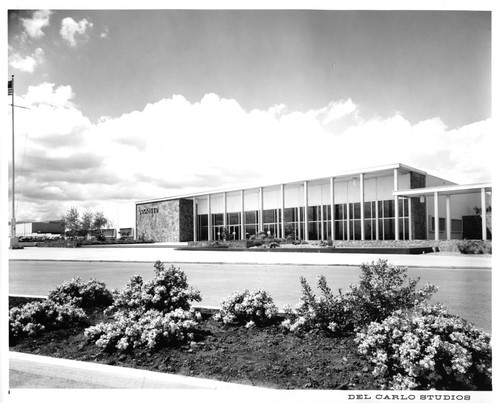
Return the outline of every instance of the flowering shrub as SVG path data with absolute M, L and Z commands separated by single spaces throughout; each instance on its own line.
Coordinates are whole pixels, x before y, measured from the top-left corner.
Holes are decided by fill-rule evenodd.
M 96 345 L 104 349 L 113 349 L 124 350 L 141 347 L 152 349 L 162 345 L 170 345 L 190 341 L 194 339 L 194 335 L 201 317 L 200 313 L 179 308 L 169 313 L 164 313 L 154 309 L 143 312 L 136 310 L 126 310 L 118 311 L 114 316 L 115 321 L 112 323 L 100 323 L 85 330 L 85 336 L 91 340 L 96 342 Z
M 214 317 L 226 324 L 237 324 L 246 323 L 247 327 L 251 327 L 257 325 L 263 326 L 272 322 L 277 318 L 278 310 L 269 294 L 264 290 L 261 289 L 252 291 L 247 290 L 234 292 L 224 299 L 221 303 L 221 308 L 218 314 Z
M 201 301 L 201 297 L 200 292 L 189 287 L 187 283 L 187 277 L 183 271 L 173 266 L 166 268 L 162 262 L 156 261 L 154 265 L 155 276 L 151 281 L 144 282 L 141 276 L 137 275 L 132 277 L 124 289 L 115 292 L 113 305 L 110 307 L 110 311 L 125 310 L 144 310 L 155 309 L 162 312 L 169 312 L 178 308 L 189 310 L 191 301 Z
M 489 335 L 475 327 L 463 319 L 448 313 L 442 305 L 423 305 L 415 309 L 395 312 L 380 323 L 374 322 L 356 336 L 359 352 L 371 356 L 375 366 L 373 374 L 383 380 L 385 389 L 412 389 L 483 390 L 491 390 L 491 373 L 492 355 Z
M 373 321 L 380 321 L 386 318 L 393 312 L 400 309 L 408 309 L 428 300 L 438 291 L 437 287 L 428 283 L 421 289 L 416 288 L 420 278 L 414 279 L 409 279 L 406 273 L 407 267 L 399 267 L 391 264 L 386 260 L 380 259 L 375 263 L 367 264 L 365 263 L 361 265 L 361 273 L 359 285 L 350 287 L 355 301 L 355 308 L 354 313 L 356 317 L 356 321 L 361 324 L 367 324 Z
M 49 300 L 28 303 L 20 307 L 10 308 L 9 315 L 9 334 L 12 341 L 23 336 L 33 336 L 47 330 L 53 330 L 57 329 L 68 328 L 76 324 L 84 323 L 87 317 L 84 311 L 80 308 L 67 304 L 61 305 Z
M 133 276 L 123 290 L 115 291 L 113 305 L 107 310 L 114 313 L 114 321 L 110 323 L 100 323 L 85 330 L 86 337 L 95 342 L 101 348 L 125 350 L 141 347 L 152 349 L 158 346 L 181 343 L 193 340 L 201 315 L 193 310 L 190 306 L 190 301 L 201 301 L 200 292 L 189 287 L 185 273 L 172 265 L 167 270 L 162 262 L 158 261 L 154 264 L 155 277 L 145 283 L 140 275 Z
M 332 291 L 329 287 L 324 276 L 319 276 L 317 285 L 321 292 L 319 297 L 315 295 L 304 277 L 300 278 L 302 290 L 300 301 L 294 310 L 288 306 L 284 307 L 286 317 L 282 324 L 284 328 L 290 331 L 321 329 L 335 333 L 339 333 L 353 326 L 353 318 L 354 300 L 352 294 L 349 293 L 343 294 L 340 289 L 338 295 L 334 295 Z
M 92 279 L 87 282 L 83 282 L 79 276 L 69 281 L 65 282 L 49 292 L 48 299 L 59 304 L 69 304 L 88 310 L 107 307 L 112 304 L 113 300 L 112 293 L 107 289 L 105 284 L 94 279 Z
M 336 296 L 329 287 L 324 276 L 318 278 L 318 287 L 321 293 L 319 297 L 315 295 L 305 278 L 301 277 L 302 291 L 299 304 L 294 310 L 287 306 L 285 308 L 286 319 L 282 324 L 285 329 L 292 331 L 318 328 L 335 333 L 350 332 L 371 322 L 382 320 L 398 309 L 404 309 L 411 308 L 429 299 L 437 291 L 437 287 L 428 284 L 422 289 L 417 290 L 416 286 L 419 280 L 407 279 L 406 273 L 407 269 L 388 264 L 386 260 L 381 259 L 376 263 L 362 264 L 359 285 L 350 285 L 348 291 L 343 293 L 340 289 Z

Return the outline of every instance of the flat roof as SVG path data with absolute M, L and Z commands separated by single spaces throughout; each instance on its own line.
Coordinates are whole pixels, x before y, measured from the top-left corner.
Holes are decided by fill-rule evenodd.
M 449 185 L 430 187 L 420 188 L 405 190 L 398 191 L 392 192 L 394 196 L 420 196 L 433 195 L 436 191 L 441 195 L 468 194 L 473 193 L 477 193 L 484 188 L 488 192 L 492 191 L 492 183 L 477 183 L 479 184 L 457 185 Z
M 211 190 L 186 194 L 163 197 L 138 201 L 135 202 L 136 205 L 154 202 L 172 200 L 217 194 L 227 192 L 233 192 L 237 191 L 257 189 L 261 187 L 268 187 L 279 186 L 282 184 L 289 185 L 296 184 L 300 184 L 306 181 L 324 181 L 328 180 L 332 177 L 336 179 L 343 178 L 350 180 L 353 175 L 367 174 L 367 179 L 374 176 L 379 173 L 385 173 L 388 175 L 392 174 L 393 170 L 396 169 L 403 173 L 415 172 L 424 175 L 428 174 L 426 172 L 400 163 L 394 163 L 394 164 L 372 167 L 334 173 L 332 175 L 323 177 L 289 181 L 288 182 L 263 184 L 257 185 L 249 185 L 244 187 L 211 189 Z

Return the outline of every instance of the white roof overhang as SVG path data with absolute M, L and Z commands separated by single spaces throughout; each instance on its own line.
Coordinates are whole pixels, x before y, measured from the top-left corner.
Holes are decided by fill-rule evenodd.
M 355 177 L 359 177 L 360 174 L 364 174 L 366 179 L 379 176 L 391 176 L 396 168 L 399 173 L 406 173 L 413 172 L 426 175 L 426 172 L 400 163 L 386 165 L 366 168 L 357 170 L 345 171 L 334 173 L 327 177 L 283 182 L 282 184 L 288 185 L 292 185 L 304 183 L 304 181 L 316 182 L 327 181 L 332 177 L 337 181 L 342 181 L 351 180 Z M 242 188 L 224 188 L 198 192 L 181 195 L 170 196 L 159 198 L 137 201 L 136 200 L 135 205 L 155 202 L 173 200 L 184 198 L 190 198 L 216 194 L 246 190 L 257 189 L 261 187 L 266 188 L 277 186 L 282 185 L 280 184 L 273 183 L 271 184 L 249 185 Z
M 492 191 L 492 183 L 478 183 L 480 184 L 456 185 L 450 185 L 431 187 L 402 190 L 393 192 L 394 196 L 408 197 L 431 196 L 435 194 L 436 192 L 440 195 L 453 195 L 462 194 L 479 193 L 483 188 L 487 193 Z

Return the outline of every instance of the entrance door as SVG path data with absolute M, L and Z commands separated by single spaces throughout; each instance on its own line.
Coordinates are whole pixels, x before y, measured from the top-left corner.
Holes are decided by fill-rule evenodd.
M 215 241 L 220 241 L 223 239 L 222 234 L 223 236 L 222 228 L 224 227 L 220 226 L 215 226 L 213 227 L 212 228 L 212 239 Z
M 229 234 L 229 240 L 239 240 L 240 238 L 240 229 L 241 231 L 240 225 L 230 225 L 228 226 Z

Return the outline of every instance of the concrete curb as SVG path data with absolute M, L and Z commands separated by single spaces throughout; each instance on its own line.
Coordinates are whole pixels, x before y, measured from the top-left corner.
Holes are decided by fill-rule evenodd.
M 108 388 L 127 389 L 199 389 L 222 390 L 257 390 L 262 388 L 200 378 L 190 377 L 122 367 L 109 366 L 104 364 L 91 363 L 15 352 L 9 352 L 10 370 L 16 371 L 33 376 L 39 375 L 56 379 L 63 388 L 65 381 L 79 382 Z M 47 389 L 54 388 L 54 385 L 47 385 Z
M 311 267 L 318 266 L 335 267 L 339 266 L 346 267 L 359 267 L 362 262 L 369 262 L 378 260 L 379 255 L 367 257 L 356 263 L 350 262 L 328 263 L 321 262 L 317 263 L 313 263 L 273 262 L 245 262 L 223 261 L 175 261 L 164 259 L 163 261 L 169 264 L 178 265 L 188 264 L 195 265 L 203 264 L 210 265 L 227 265 L 258 266 L 274 265 L 277 266 L 298 266 Z M 474 259 L 479 259 L 475 262 L 470 262 L 464 265 L 450 264 L 441 264 L 437 263 L 431 264 L 422 264 L 420 261 L 415 264 L 407 263 L 394 263 L 398 266 L 404 266 L 410 268 L 423 268 L 430 267 L 438 269 L 492 269 L 491 258 L 476 258 Z M 153 264 L 156 260 L 128 260 L 106 259 L 50 259 L 44 258 L 40 259 L 12 258 L 8 260 L 20 262 L 25 261 L 62 262 L 70 263 L 72 262 L 95 263 L 149 263 Z M 419 256 L 417 255 L 396 255 L 399 256 Z M 484 261 L 479 260 L 484 259 Z
M 9 292 L 9 297 L 27 298 L 38 299 L 44 300 L 49 298 L 47 296 L 39 295 L 35 295 L 17 294 L 10 294 Z

